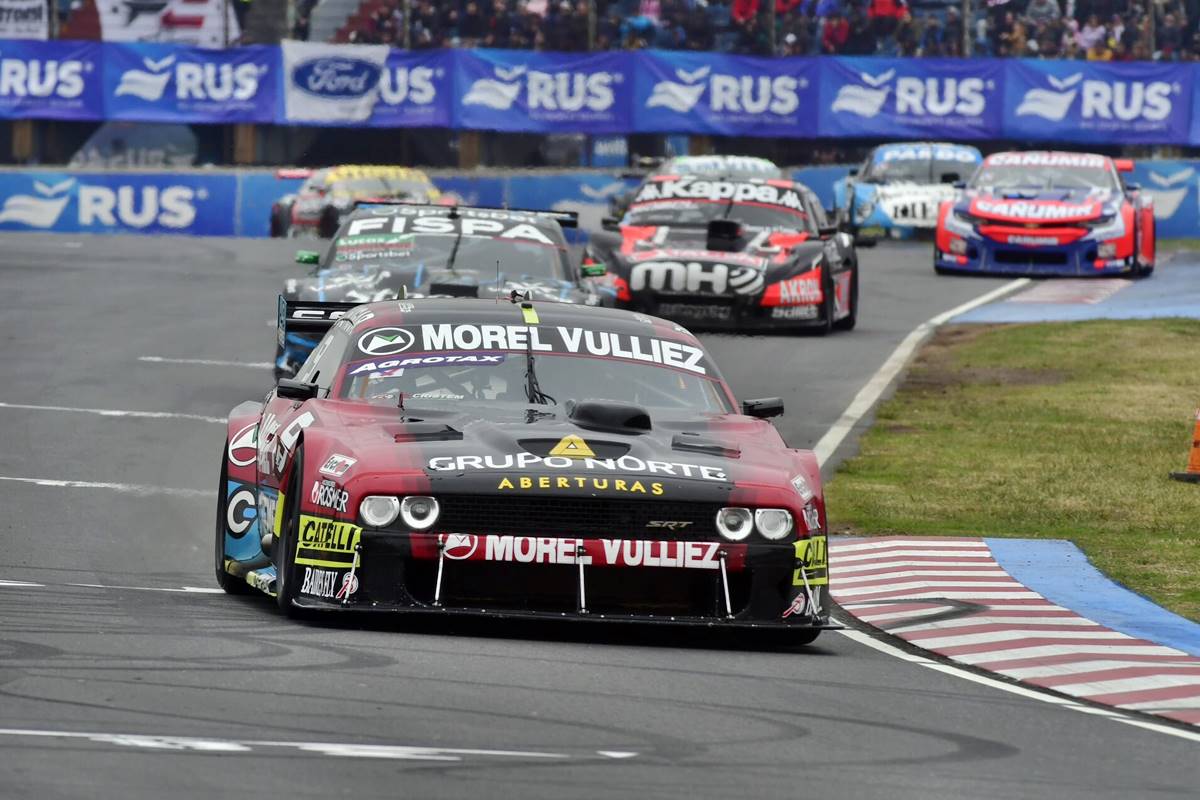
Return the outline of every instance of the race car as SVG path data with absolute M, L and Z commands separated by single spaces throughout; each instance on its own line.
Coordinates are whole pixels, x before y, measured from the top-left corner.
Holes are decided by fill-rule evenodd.
M 1153 270 L 1156 258 L 1155 225 L 1152 197 L 1135 186 L 1125 184 L 1120 173 L 1132 171 L 1133 162 L 1100 155 L 1063 152 L 1005 152 L 989 156 L 959 195 L 939 208 L 933 263 L 938 273 L 990 273 L 1073 276 L 1125 274 L 1147 277 Z
M 645 182 L 622 221 L 592 236 L 581 263 L 606 265 L 608 282 L 616 290 L 616 305 L 663 316 L 705 329 L 813 329 L 820 333 L 855 327 L 858 308 L 858 265 L 852 237 L 831 225 L 815 193 L 802 184 L 785 180 L 719 179 L 688 175 L 660 175 Z
M 881 238 L 909 239 L 921 233 L 932 233 L 937 221 L 937 211 L 941 202 L 954 198 L 954 184 L 966 180 L 982 161 L 981 153 L 972 146 L 943 143 L 900 143 L 882 145 L 873 149 L 860 167 L 852 168 L 846 180 L 834 183 L 835 200 L 844 229 L 854 235 L 859 245 L 871 246 Z
M 779 398 L 737 402 L 709 356 L 692 334 L 670 322 L 620 310 L 521 300 L 511 302 L 456 298 L 372 302 L 345 311 L 332 323 L 327 304 L 282 302 L 281 332 L 326 330 L 295 379 L 284 379 L 261 401 L 241 403 L 229 415 L 218 490 L 214 548 L 216 581 L 227 593 L 266 592 L 285 612 L 342 610 L 653 622 L 729 629 L 770 628 L 801 644 L 830 627 L 825 509 L 817 461 L 811 452 L 790 449 L 767 419 L 783 412 Z
M 638 186 L 629 191 L 613 196 L 609 202 L 610 216 L 618 219 L 626 212 L 630 203 L 645 183 L 661 176 L 686 174 L 725 179 L 757 178 L 764 179 L 782 179 L 786 177 L 782 169 L 768 159 L 750 156 L 724 155 L 708 155 L 692 156 L 675 156 L 662 161 L 651 160 L 649 171 Z M 627 177 L 639 177 L 639 172 L 627 174 Z
M 352 209 L 356 202 L 369 199 L 425 203 L 437 202 L 442 196 L 423 171 L 405 167 L 348 165 L 311 171 L 302 169 L 286 169 L 276 172 L 279 178 L 305 178 L 297 193 L 284 195 L 272 205 L 270 219 L 270 236 L 277 237 L 316 236 L 322 238 L 331 238 L 340 225 L 342 217 Z
M 486 297 L 507 297 L 515 290 L 534 299 L 594 305 L 615 303 L 615 290 L 593 280 L 604 273 L 603 265 L 590 265 L 577 270 L 569 256 L 562 228 L 578 224 L 574 212 L 532 212 L 492 208 L 398 204 L 363 204 L 347 214 L 340 230 L 323 257 L 315 251 L 298 251 L 297 262 L 313 265 L 311 275 L 286 280 L 283 295 L 288 300 L 334 301 L 354 305 L 377 300 L 434 295 Z M 317 337 L 292 332 L 276 346 L 275 377 L 293 375 L 317 343 Z

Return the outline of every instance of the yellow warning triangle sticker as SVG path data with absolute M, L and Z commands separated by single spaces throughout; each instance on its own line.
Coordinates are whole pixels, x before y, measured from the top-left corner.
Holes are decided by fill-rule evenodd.
M 594 458 L 595 454 L 586 442 L 580 437 L 576 435 L 567 435 L 550 451 L 549 456 L 560 456 L 572 458 Z

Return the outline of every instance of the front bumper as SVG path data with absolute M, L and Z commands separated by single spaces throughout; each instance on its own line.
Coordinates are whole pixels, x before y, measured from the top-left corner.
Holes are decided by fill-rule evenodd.
M 824 536 L 784 543 L 737 544 L 696 540 L 566 539 L 537 537 L 400 534 L 367 530 L 362 533 L 355 559 L 339 565 L 326 561 L 311 566 L 298 561 L 295 574 L 301 591 L 294 605 L 305 609 L 469 615 L 519 619 L 559 619 L 670 624 L 727 628 L 831 629 Z
M 632 300 L 618 304 L 618 306 L 678 322 L 693 330 L 770 330 L 816 328 L 825 325 L 825 310 L 822 304 L 779 306 L 764 306 L 760 305 L 761 295 L 747 296 L 708 296 L 693 294 L 640 292 L 632 294 Z
M 1100 260 L 1097 256 L 1098 241 L 1094 240 L 1081 240 L 1063 245 L 1040 245 L 1035 247 L 1002 243 L 984 236 L 965 239 L 968 251 L 964 254 L 954 254 L 934 248 L 934 263 L 939 270 L 964 273 L 1039 276 L 1064 276 L 1068 277 L 1121 275 L 1132 272 L 1135 268 L 1134 257 Z

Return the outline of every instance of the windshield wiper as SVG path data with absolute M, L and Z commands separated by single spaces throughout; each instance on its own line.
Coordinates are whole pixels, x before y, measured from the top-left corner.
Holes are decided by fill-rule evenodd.
M 543 405 L 552 404 L 557 405 L 556 399 L 541 391 L 535 371 L 535 360 L 532 349 L 532 341 L 527 341 L 526 355 L 528 360 L 525 374 L 526 384 L 526 393 L 528 402 Z

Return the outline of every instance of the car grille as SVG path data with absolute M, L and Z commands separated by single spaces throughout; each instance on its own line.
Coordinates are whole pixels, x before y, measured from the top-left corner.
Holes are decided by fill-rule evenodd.
M 1004 264 L 1058 265 L 1062 265 L 1068 263 L 1068 255 L 1063 252 L 1049 252 L 1034 250 L 1014 250 L 996 249 L 994 257 L 996 262 Z
M 439 531 L 459 533 L 514 535 L 562 535 L 624 539 L 644 538 L 690 540 L 712 539 L 717 536 L 714 517 L 723 504 L 651 500 L 632 500 L 601 498 L 506 497 L 467 495 L 440 495 L 441 513 L 437 527 Z M 651 522 L 682 523 L 686 524 L 650 526 Z

